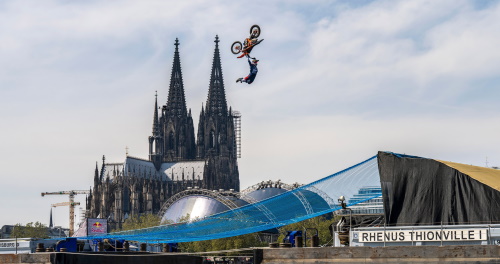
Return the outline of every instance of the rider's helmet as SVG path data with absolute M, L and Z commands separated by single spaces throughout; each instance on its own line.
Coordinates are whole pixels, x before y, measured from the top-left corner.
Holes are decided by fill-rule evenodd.
M 253 64 L 257 64 L 259 61 L 260 60 L 254 59 L 252 61 Z

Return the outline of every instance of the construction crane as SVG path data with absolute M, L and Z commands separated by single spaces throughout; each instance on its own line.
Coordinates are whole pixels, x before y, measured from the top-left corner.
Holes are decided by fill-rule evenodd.
M 72 203 L 68 202 L 62 202 L 60 203 L 56 203 L 51 205 L 51 207 L 66 206 L 73 206 L 80 205 L 80 202 L 76 202 Z
M 87 190 L 72 190 L 70 191 L 48 192 L 42 192 L 41 195 L 43 197 L 46 195 L 68 195 L 69 197 L 69 202 L 58 203 L 56 204 L 52 204 L 52 207 L 61 206 L 69 206 L 69 234 L 70 238 L 73 235 L 74 231 L 74 209 L 75 205 L 79 205 L 81 203 L 74 201 L 74 196 L 78 194 L 87 194 L 91 191 Z

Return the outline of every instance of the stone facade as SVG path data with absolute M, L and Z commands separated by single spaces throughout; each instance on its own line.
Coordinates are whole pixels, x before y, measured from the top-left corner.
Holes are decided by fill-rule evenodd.
M 191 109 L 187 110 L 179 53 L 179 43 L 176 38 L 174 58 L 167 103 L 158 108 L 158 99 L 155 95 L 155 101 L 152 134 L 149 138 L 149 159 L 143 159 L 127 156 L 124 163 L 106 163 L 104 156 L 101 168 L 96 164 L 93 187 L 87 201 L 88 216 L 94 218 L 107 218 L 112 228 L 120 227 L 127 217 L 149 213 L 158 213 L 163 203 L 175 194 L 190 187 L 196 187 L 212 190 L 222 189 L 239 191 L 240 187 L 237 161 L 235 128 L 232 110 L 227 106 L 217 37 L 216 37 L 214 55 L 207 101 L 200 114 L 196 141 Z

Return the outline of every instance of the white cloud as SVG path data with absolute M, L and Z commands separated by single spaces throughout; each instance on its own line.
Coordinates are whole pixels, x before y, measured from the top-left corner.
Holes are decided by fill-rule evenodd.
M 378 94 L 388 94 L 414 96 L 426 100 L 430 99 L 429 90 L 437 97 L 437 102 L 448 104 L 451 98 L 475 87 L 462 84 L 479 79 L 499 75 L 499 54 L 494 47 L 500 45 L 500 38 L 495 34 L 490 33 L 500 30 L 500 23 L 497 18 L 500 11 L 498 6 L 486 10 L 476 11 L 462 1 L 459 5 L 456 1 L 426 2 L 378 2 L 360 9 L 348 11 L 334 19 L 326 19 L 319 22 L 310 39 L 311 47 L 310 59 L 305 71 L 316 71 L 312 78 L 322 78 L 327 82 L 337 85 L 347 98 L 356 98 Z M 435 87 L 444 81 L 452 84 L 447 87 Z M 315 87 L 324 87 L 326 84 Z

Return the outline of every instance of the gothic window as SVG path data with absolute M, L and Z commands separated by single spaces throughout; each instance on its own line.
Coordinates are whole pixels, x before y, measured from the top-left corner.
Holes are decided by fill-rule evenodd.
M 169 149 L 173 149 L 174 147 L 174 133 L 171 131 L 169 134 L 168 140 L 169 144 Z
M 128 187 L 125 187 L 123 191 L 123 213 L 130 212 L 130 191 Z
M 144 194 L 141 192 L 139 195 L 138 203 L 139 203 L 138 213 L 140 213 L 144 211 L 145 207 L 144 198 Z
M 214 148 L 215 146 L 215 134 L 213 130 L 210 131 L 209 140 L 209 148 Z

